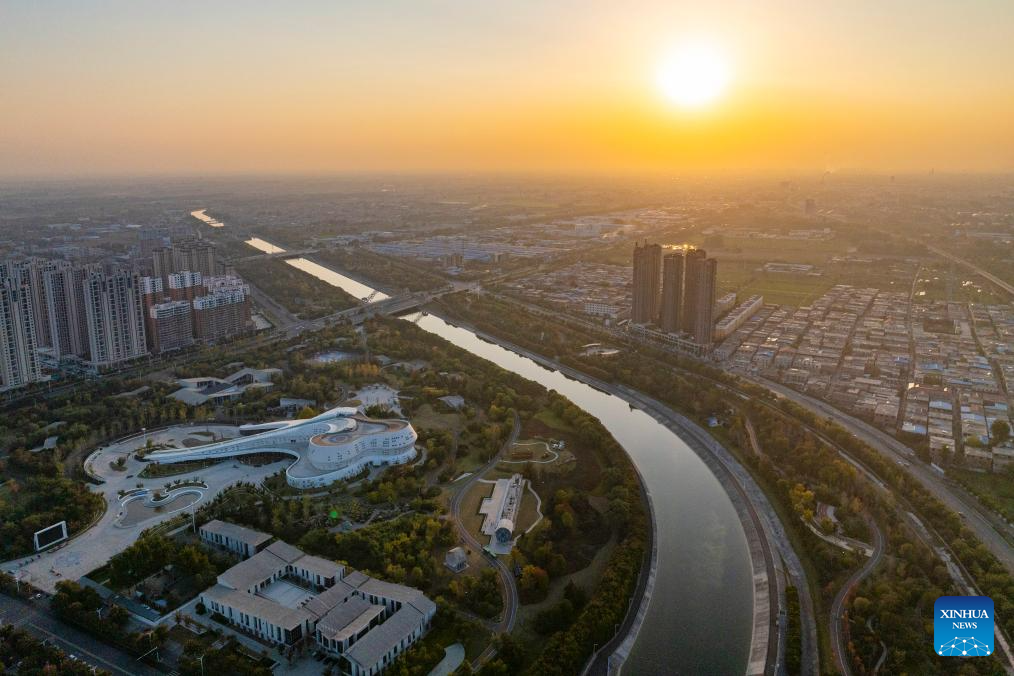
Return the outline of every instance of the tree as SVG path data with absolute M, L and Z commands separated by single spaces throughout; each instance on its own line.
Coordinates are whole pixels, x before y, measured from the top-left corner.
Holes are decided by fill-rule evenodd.
M 519 588 L 520 595 L 525 602 L 535 602 L 543 599 L 548 591 L 549 577 L 547 571 L 540 567 L 533 565 L 528 565 L 523 568 Z
M 994 446 L 995 445 L 1003 445 L 1010 437 L 1010 426 L 1008 422 L 1002 419 L 997 419 L 991 424 L 990 431 Z

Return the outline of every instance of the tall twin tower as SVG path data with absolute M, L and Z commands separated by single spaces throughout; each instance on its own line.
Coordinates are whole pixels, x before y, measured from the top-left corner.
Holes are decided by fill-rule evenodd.
M 631 321 L 636 324 L 654 324 L 667 333 L 687 333 L 700 345 L 709 345 L 712 341 L 717 270 L 717 260 L 707 258 L 705 251 L 700 249 L 678 249 L 664 255 L 662 247 L 645 241 L 643 245 L 636 242 L 633 257 L 633 297 Z

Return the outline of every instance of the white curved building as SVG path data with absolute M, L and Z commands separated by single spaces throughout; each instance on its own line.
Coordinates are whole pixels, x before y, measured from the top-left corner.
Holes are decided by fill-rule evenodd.
M 297 488 L 320 487 L 355 476 L 371 465 L 376 467 L 407 463 L 416 457 L 415 442 L 418 435 L 407 420 L 373 420 L 357 413 L 357 409 L 338 407 L 307 420 L 282 421 L 241 426 L 239 438 L 188 449 L 151 452 L 147 457 L 152 462 L 169 464 L 199 460 L 226 458 L 269 452 L 286 453 L 296 460 L 286 469 L 287 482 Z

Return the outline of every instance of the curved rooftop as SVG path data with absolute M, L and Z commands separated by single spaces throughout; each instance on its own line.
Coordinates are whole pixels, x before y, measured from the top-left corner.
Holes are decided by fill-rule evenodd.
M 242 430 L 247 434 L 237 438 L 187 449 L 157 451 L 150 454 L 149 459 L 156 462 L 175 463 L 195 460 L 233 457 L 258 453 L 277 452 L 292 455 L 296 459 L 286 470 L 288 483 L 299 488 L 319 487 L 357 475 L 370 465 L 377 467 L 408 462 L 416 456 L 415 443 L 417 436 L 408 420 L 375 420 L 361 414 L 355 408 L 337 407 L 307 420 L 283 421 L 245 426 Z

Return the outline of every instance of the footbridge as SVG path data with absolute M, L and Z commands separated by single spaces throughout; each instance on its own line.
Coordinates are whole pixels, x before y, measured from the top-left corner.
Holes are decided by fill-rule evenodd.
M 376 316 L 397 314 L 418 308 L 438 298 L 464 290 L 471 287 L 451 284 L 435 290 L 423 291 L 406 293 L 377 300 L 368 300 L 376 297 L 377 291 L 367 297 L 367 302 L 361 305 L 338 312 L 309 322 L 309 328 L 315 329 L 339 323 L 348 323 L 357 324 Z

